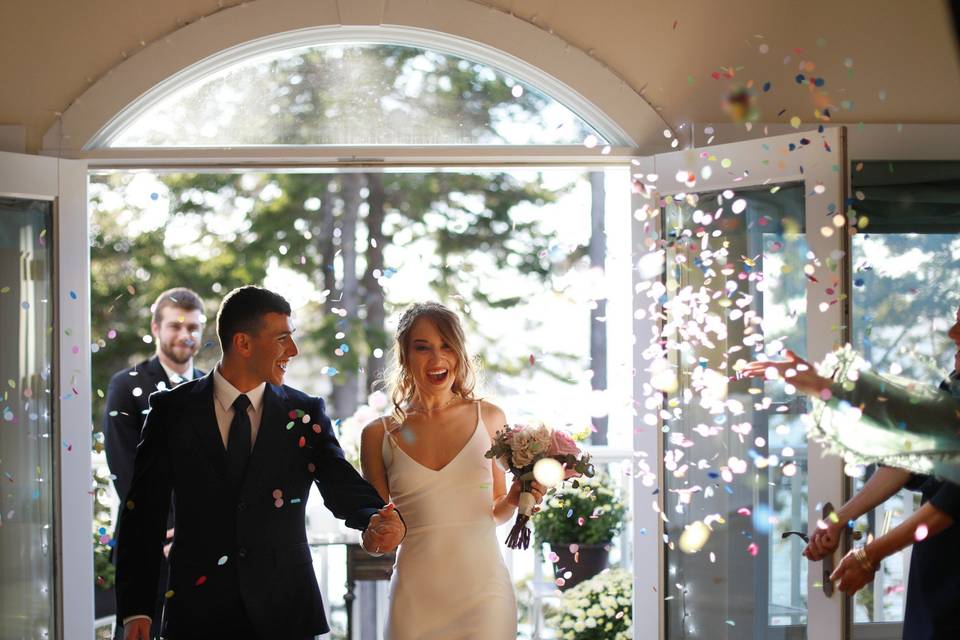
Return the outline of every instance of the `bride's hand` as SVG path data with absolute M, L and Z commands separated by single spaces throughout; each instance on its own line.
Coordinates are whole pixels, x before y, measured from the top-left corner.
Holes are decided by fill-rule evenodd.
M 512 483 L 507 495 L 508 503 L 515 507 L 519 507 L 519 500 L 522 489 L 522 482 L 515 478 Z M 533 495 L 537 505 L 541 504 L 543 497 L 546 492 L 546 487 L 535 480 L 531 483 L 530 493 Z

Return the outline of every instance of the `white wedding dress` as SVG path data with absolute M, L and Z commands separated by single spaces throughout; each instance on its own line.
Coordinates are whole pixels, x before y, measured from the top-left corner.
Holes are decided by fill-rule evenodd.
M 401 450 L 393 436 L 385 431 L 382 448 L 391 497 L 406 523 L 407 534 L 399 549 L 390 586 L 390 604 L 385 638 L 389 640 L 515 640 L 517 632 L 517 609 L 513 586 L 502 557 L 492 513 L 491 461 L 483 456 L 490 445 L 490 439 L 481 417 L 478 404 L 478 423 L 470 439 L 452 461 L 438 471 L 423 466 Z

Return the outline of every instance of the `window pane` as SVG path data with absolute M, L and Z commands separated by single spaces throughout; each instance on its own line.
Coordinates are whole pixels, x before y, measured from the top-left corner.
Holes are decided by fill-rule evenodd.
M 54 498 L 53 459 L 54 448 L 52 404 L 53 396 L 51 366 L 53 352 L 51 279 L 53 239 L 51 235 L 52 207 L 50 203 L 0 197 L 0 332 L 4 345 L 0 352 L 0 379 L 4 387 L 0 400 L 0 469 L 4 488 L 0 498 L 0 633 L 3 638 L 47 638 L 53 635 L 54 598 L 53 512 Z
M 330 145 L 581 144 L 590 136 L 604 142 L 594 130 L 570 110 L 539 91 L 487 65 L 446 54 L 406 46 L 345 44 L 300 48 L 240 62 L 181 89 L 148 110 L 107 145 L 117 147 L 166 146 Z
M 808 252 L 804 229 L 804 194 L 802 185 L 781 185 L 735 193 L 747 206 L 740 214 L 732 213 L 728 194 L 702 193 L 697 200 L 667 207 L 668 261 L 665 343 L 678 384 L 668 397 L 665 442 L 665 508 L 667 540 L 666 614 L 667 638 L 761 638 L 802 636 L 807 616 L 806 587 L 807 562 L 800 554 L 803 544 L 795 535 L 782 540 L 785 530 L 806 531 L 807 456 L 805 428 L 799 419 L 806 409 L 804 402 L 785 392 L 781 383 L 769 383 L 766 390 L 746 380 L 730 380 L 736 361 L 756 359 L 755 348 L 762 344 L 771 355 L 784 348 L 804 351 L 806 340 L 806 289 L 803 271 Z M 698 550 L 696 538 L 707 541 Z

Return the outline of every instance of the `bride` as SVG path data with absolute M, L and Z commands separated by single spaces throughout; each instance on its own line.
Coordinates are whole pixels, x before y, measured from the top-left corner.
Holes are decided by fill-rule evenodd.
M 400 546 L 390 586 L 390 606 L 385 638 L 392 640 L 514 640 L 517 630 L 517 610 L 513 587 L 496 538 L 496 526 L 509 520 L 517 507 L 521 486 L 515 481 L 507 491 L 503 472 L 484 456 L 496 431 L 507 423 L 503 411 L 494 404 L 474 398 L 475 372 L 466 350 L 463 330 L 456 314 L 438 302 L 413 304 L 401 317 L 394 344 L 392 369 L 387 377 L 394 412 L 365 426 L 361 442 L 362 473 L 386 501 L 392 501 L 405 520 L 407 534 Z M 539 503 L 545 488 L 534 482 L 534 495 Z

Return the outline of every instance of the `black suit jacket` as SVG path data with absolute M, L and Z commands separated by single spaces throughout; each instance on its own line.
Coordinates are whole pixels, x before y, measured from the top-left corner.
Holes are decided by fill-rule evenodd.
M 216 634 L 220 621 L 239 601 L 259 638 L 299 639 L 328 631 L 305 531 L 305 508 L 311 483 L 316 483 L 327 507 L 350 527 L 362 530 L 384 501 L 345 459 L 320 399 L 288 387 L 266 386 L 259 429 L 239 495 L 235 495 L 228 479 L 225 450 L 216 421 L 212 373 L 201 379 L 153 395 L 136 460 L 133 482 L 120 518 L 117 577 L 119 620 L 138 614 L 151 615 L 161 559 L 161 544 L 171 491 L 175 499 L 176 532 L 170 558 L 169 598 L 164 613 L 164 631 L 168 636 Z M 274 493 L 281 491 L 283 503 L 278 507 Z
M 107 393 L 103 425 L 104 440 L 107 461 L 121 504 L 125 502 L 132 481 L 136 451 L 149 406 L 148 397 L 157 390 L 168 389 L 172 386 L 158 358 L 155 354 L 153 357 L 116 373 L 110 380 Z M 195 368 L 193 378 L 201 378 L 205 373 Z M 139 395 L 133 395 L 136 388 L 140 389 Z

